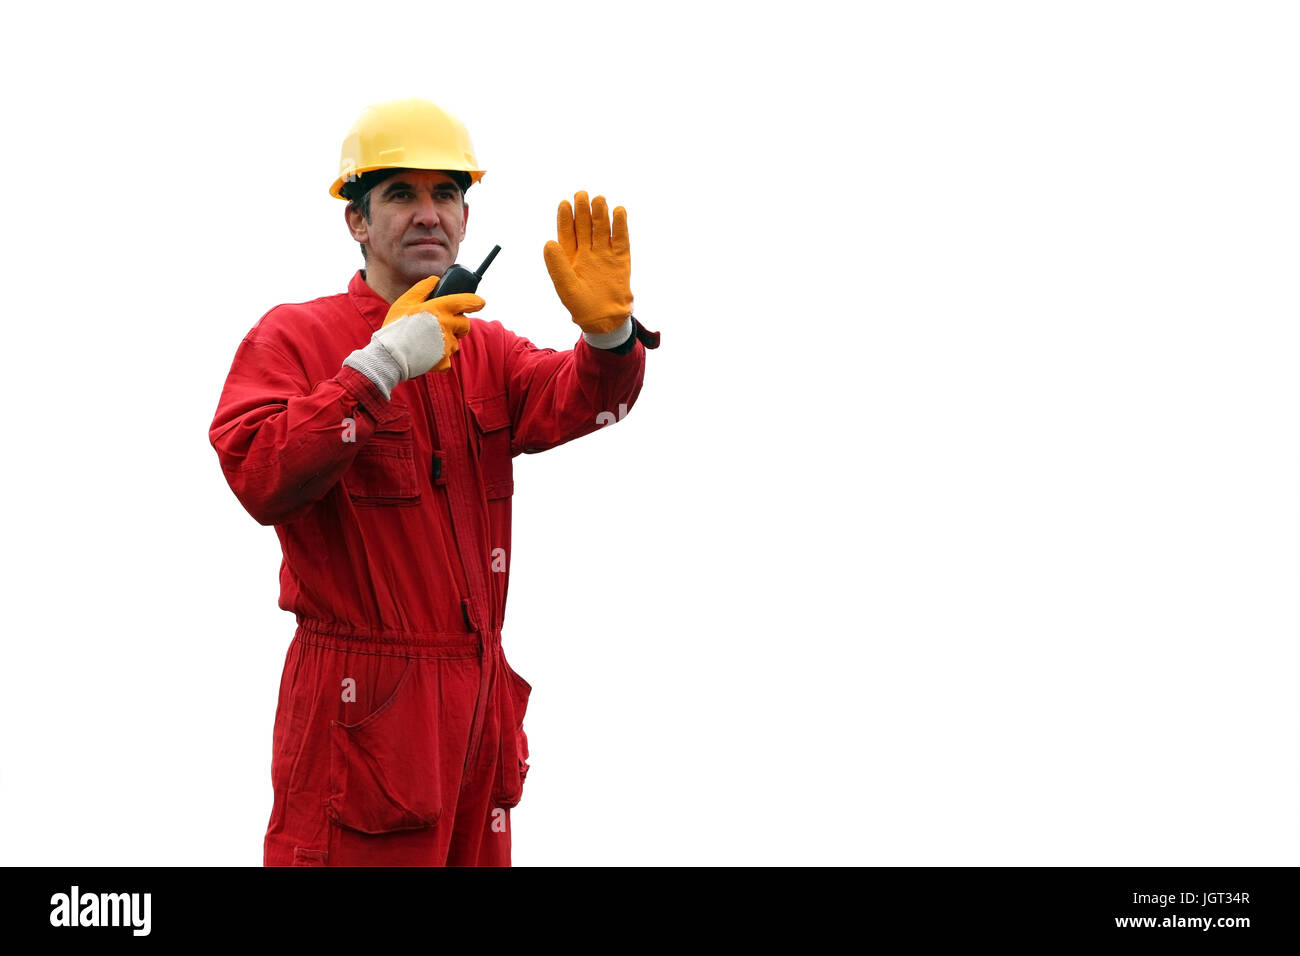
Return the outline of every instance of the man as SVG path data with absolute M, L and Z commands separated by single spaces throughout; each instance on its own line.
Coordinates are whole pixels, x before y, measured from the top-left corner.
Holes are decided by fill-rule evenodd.
M 263 850 L 266 865 L 510 865 L 509 810 L 519 802 L 528 765 L 523 720 L 531 688 L 508 664 L 500 646 L 509 569 L 513 454 L 542 451 L 596 430 L 619 405 L 633 406 L 643 380 L 645 348 L 659 344 L 631 315 L 630 258 L 625 212 L 580 193 L 559 207 L 557 239 L 544 247 L 548 271 L 583 335 L 569 352 L 540 349 L 495 322 L 465 316 L 486 307 L 473 293 L 426 298 L 455 259 L 469 219 L 464 191 L 484 177 L 460 121 L 426 101 L 412 98 L 366 109 L 346 139 L 332 195 L 349 200 L 344 217 L 365 258 L 345 293 L 271 309 L 244 338 L 236 353 L 209 435 L 227 479 L 240 502 L 259 523 L 274 525 L 282 546 L 280 607 L 295 613 L 298 625 L 286 659 L 275 722 L 272 765 L 274 803 Z

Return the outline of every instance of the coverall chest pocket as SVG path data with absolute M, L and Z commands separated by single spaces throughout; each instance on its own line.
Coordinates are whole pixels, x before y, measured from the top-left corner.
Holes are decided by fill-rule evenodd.
M 372 435 L 370 441 L 360 448 L 351 468 L 344 474 L 343 483 L 354 503 L 369 505 L 409 505 L 418 503 L 421 495 L 411 417 L 408 412 L 397 419 L 378 428 Z
M 392 694 L 361 722 L 348 724 L 335 720 L 330 725 L 330 779 L 327 813 L 337 824 L 363 833 L 374 834 L 431 827 L 438 823 L 442 808 L 440 753 L 435 706 L 439 696 L 431 661 L 409 660 Z
M 475 424 L 475 435 L 487 499 L 507 497 L 513 495 L 513 467 L 511 449 L 510 417 L 505 393 L 487 398 L 468 399 L 467 403 Z

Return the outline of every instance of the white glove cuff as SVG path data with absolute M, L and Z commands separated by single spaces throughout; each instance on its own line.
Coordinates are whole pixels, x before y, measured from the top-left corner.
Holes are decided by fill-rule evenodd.
M 629 316 L 621 326 L 607 333 L 594 333 L 583 332 L 583 338 L 590 346 L 601 349 L 612 349 L 624 344 L 633 334 L 634 328 L 631 316 Z
M 355 350 L 344 360 L 343 365 L 355 369 L 368 377 L 376 386 L 386 399 L 390 399 L 392 390 L 403 378 L 403 368 L 381 341 L 371 339 L 371 343 L 362 349 Z

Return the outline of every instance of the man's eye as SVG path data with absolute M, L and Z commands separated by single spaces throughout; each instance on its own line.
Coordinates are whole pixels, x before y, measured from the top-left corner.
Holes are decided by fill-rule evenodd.
M 454 194 L 450 191 L 443 190 L 438 193 L 439 198 L 445 201 L 449 201 L 454 198 Z

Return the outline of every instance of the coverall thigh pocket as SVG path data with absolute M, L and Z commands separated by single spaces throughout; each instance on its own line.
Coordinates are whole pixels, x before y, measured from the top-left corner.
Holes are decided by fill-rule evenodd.
M 501 698 L 501 736 L 502 758 L 498 763 L 499 770 L 495 781 L 493 797 L 497 806 L 513 807 L 521 800 L 524 782 L 529 768 L 527 738 L 523 728 L 523 723 L 532 687 L 508 664 L 502 654 L 502 658 L 506 679 L 505 693 Z
M 411 419 L 408 414 L 374 432 L 369 442 L 359 449 L 351 467 L 343 476 L 343 483 L 354 503 L 370 505 L 411 505 L 419 502 L 421 495 L 419 472 L 416 465 L 415 448 Z
M 358 723 L 330 722 L 330 780 L 326 811 L 335 824 L 371 835 L 436 826 L 442 809 L 437 718 L 436 666 L 429 661 L 410 660 L 389 699 Z

